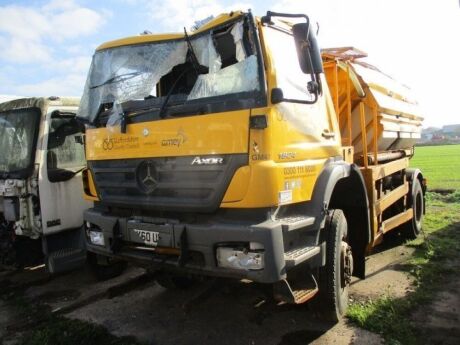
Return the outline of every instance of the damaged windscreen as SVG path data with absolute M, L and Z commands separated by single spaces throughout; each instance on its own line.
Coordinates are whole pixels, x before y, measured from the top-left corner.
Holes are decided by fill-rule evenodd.
M 39 115 L 39 109 L 20 109 L 0 113 L 0 177 L 5 178 L 20 178 L 27 174 L 33 163 L 35 142 L 34 143 L 38 127 Z
M 139 45 L 124 46 L 97 51 L 94 55 L 77 116 L 93 123 L 101 112 L 109 112 L 108 125 L 116 124 L 126 109 L 123 104 L 129 101 L 148 101 L 150 110 L 164 108 L 170 105 L 179 104 L 184 105 L 190 102 L 208 98 L 257 91 L 261 89 L 259 64 L 252 32 L 245 16 L 240 21 L 236 21 L 197 35 L 190 34 L 188 43 L 186 34 L 182 40 L 162 41 Z

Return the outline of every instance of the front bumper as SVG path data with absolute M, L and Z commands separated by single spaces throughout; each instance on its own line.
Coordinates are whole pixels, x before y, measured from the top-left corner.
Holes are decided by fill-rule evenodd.
M 285 250 L 282 226 L 280 221 L 267 220 L 258 224 L 245 224 L 221 221 L 203 224 L 190 224 L 177 222 L 169 225 L 171 230 L 172 246 L 181 255 L 165 255 L 156 253 L 152 248 L 142 248 L 142 245 L 135 245 L 129 242 L 128 218 L 107 215 L 95 209 L 90 209 L 84 212 L 84 221 L 95 225 L 102 231 L 104 239 L 104 246 L 94 245 L 87 239 L 87 249 L 97 254 L 114 257 L 125 260 L 135 261 L 142 266 L 173 270 L 177 270 L 188 273 L 250 280 L 263 283 L 273 283 L 286 278 L 287 272 L 285 258 Z M 255 242 L 264 246 L 264 268 L 257 270 L 246 270 L 220 267 L 217 262 L 216 251 L 219 246 L 246 243 Z

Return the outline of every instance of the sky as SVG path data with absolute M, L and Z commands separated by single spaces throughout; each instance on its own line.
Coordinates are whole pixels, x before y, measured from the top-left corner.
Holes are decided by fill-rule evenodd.
M 251 9 L 256 16 L 264 15 L 267 10 L 308 14 L 320 27 L 318 40 L 321 47 L 353 46 L 368 53 L 368 61 L 411 88 L 425 115 L 424 127 L 460 123 L 460 4 L 460 0 L 243 0 L 230 1 L 226 0 L 115 0 L 97 1 L 85 0 L 0 0 L 0 94 L 28 96 L 81 96 L 94 49 L 103 42 L 127 36 L 136 35 L 146 30 L 153 32 L 169 32 L 182 31 L 184 26 L 190 28 L 196 20 L 237 9 Z

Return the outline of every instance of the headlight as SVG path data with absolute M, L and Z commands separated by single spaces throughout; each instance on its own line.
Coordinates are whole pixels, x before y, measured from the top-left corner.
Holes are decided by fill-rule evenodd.
M 260 270 L 264 268 L 264 252 L 254 252 L 232 248 L 226 247 L 218 247 L 216 253 L 218 266 L 227 268 L 249 270 Z
M 102 232 L 100 231 L 96 231 L 90 230 L 89 232 L 90 242 L 93 244 L 103 246 L 105 245 L 104 237 Z

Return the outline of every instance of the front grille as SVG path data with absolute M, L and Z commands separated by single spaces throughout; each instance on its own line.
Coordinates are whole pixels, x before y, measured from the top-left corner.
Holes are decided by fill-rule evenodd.
M 238 168 L 248 164 L 248 154 L 238 154 L 234 155 L 219 155 L 218 158 L 223 158 L 221 164 L 191 164 L 196 156 L 112 160 L 88 161 L 101 202 L 110 205 L 132 208 L 167 210 L 198 211 L 210 212 L 218 208 L 233 176 Z M 214 158 L 218 156 L 200 156 L 201 159 Z M 150 181 L 143 182 L 146 177 L 147 175 L 151 177 Z M 148 164 L 150 173 L 146 173 Z

